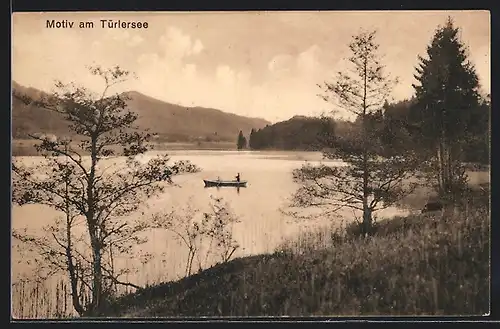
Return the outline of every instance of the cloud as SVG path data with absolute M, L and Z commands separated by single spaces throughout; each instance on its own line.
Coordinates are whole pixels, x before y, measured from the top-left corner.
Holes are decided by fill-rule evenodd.
M 305 51 L 299 54 L 297 58 L 297 66 L 299 71 L 306 76 L 310 76 L 315 74 L 320 65 L 319 58 L 321 51 L 320 47 L 316 45 L 313 45 Z
M 109 29 L 108 29 L 105 34 L 104 38 L 113 40 L 113 42 L 116 42 L 120 44 L 124 44 L 130 47 L 135 47 L 142 43 L 144 41 L 143 37 L 138 34 L 133 32 L 129 32 L 129 30 Z
M 275 56 L 269 61 L 268 66 L 269 71 L 270 71 L 275 74 L 285 74 L 290 72 L 293 68 L 292 69 L 294 59 L 293 56 L 286 54 L 280 54 Z
M 234 72 L 229 66 L 225 65 L 221 65 L 217 67 L 216 72 L 216 77 L 217 81 L 227 88 L 229 87 L 233 87 L 235 83 L 235 74 Z
M 197 66 L 194 64 L 186 64 L 183 68 L 183 74 L 186 78 L 188 80 L 192 80 L 196 79 L 197 73 Z
M 128 30 L 107 30 L 108 33 L 111 38 L 118 41 L 122 41 L 126 40 L 130 38 L 130 34 L 129 34 Z
M 248 68 L 231 66 L 227 63 L 214 63 L 214 70 L 198 70 L 197 57 L 203 54 L 203 41 L 195 38 L 176 27 L 168 27 L 158 40 L 159 50 L 154 53 L 142 54 L 137 61 L 139 65 L 138 73 L 139 79 L 135 88 L 152 96 L 185 106 L 199 105 L 234 112 L 243 115 L 264 117 L 279 120 L 287 119 L 298 113 L 308 113 L 325 110 L 327 105 L 316 95 L 318 91 L 315 81 L 319 73 L 321 50 L 319 46 L 313 44 L 295 56 L 287 54 L 275 54 L 267 64 L 267 73 L 264 80 L 252 79 L 252 73 Z
M 294 56 L 287 54 L 279 54 L 275 56 L 269 61 L 267 66 L 272 76 L 277 77 L 285 76 L 289 77 L 290 75 L 296 78 L 301 77 L 301 78 L 315 76 L 321 64 L 320 62 L 321 48 L 317 45 L 313 45 L 296 56 Z
M 193 40 L 191 36 L 180 29 L 176 27 L 168 27 L 163 34 L 159 37 L 157 42 L 158 48 L 156 52 L 141 54 L 137 59 L 138 67 L 136 71 L 139 79 L 136 84 L 135 88 L 140 91 L 155 97 L 183 105 L 192 105 L 196 103 L 196 99 L 193 95 L 203 94 L 206 87 L 202 86 L 203 82 L 203 77 L 199 74 L 197 64 L 192 61 L 193 57 L 199 55 L 204 48 L 203 43 L 198 39 Z M 223 70 L 220 74 L 227 73 Z M 226 71 L 231 70 L 226 67 Z
M 128 42 L 129 45 L 133 47 L 134 47 L 142 43 L 145 40 L 139 35 L 134 35 Z
M 167 27 L 165 34 L 161 36 L 159 40 L 159 44 L 162 48 L 168 58 L 176 60 L 180 60 L 187 56 L 196 55 L 200 53 L 204 48 L 202 42 L 198 39 L 192 40 L 191 36 L 185 33 L 180 29 L 176 27 Z
M 200 40 L 198 39 L 197 39 L 194 44 L 192 48 L 192 54 L 199 54 L 204 48 L 204 47 Z
M 13 60 L 12 71 L 13 77 L 20 83 L 50 91 L 53 90 L 55 80 L 60 80 L 64 82 L 77 81 L 90 87 L 90 90 L 95 83 L 95 79 L 86 69 L 85 65 L 91 64 L 93 58 L 89 53 L 79 35 L 72 30 L 67 29 L 53 30 L 42 29 L 39 33 L 31 33 L 23 31 L 14 31 L 13 42 Z M 100 45 L 97 43 L 92 45 L 94 48 Z

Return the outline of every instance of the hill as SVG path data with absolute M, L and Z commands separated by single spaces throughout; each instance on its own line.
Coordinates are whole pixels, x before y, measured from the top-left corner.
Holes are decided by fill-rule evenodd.
M 326 138 L 331 138 L 335 135 L 344 135 L 354 128 L 353 123 L 345 121 L 321 118 L 301 116 L 297 115 L 288 120 L 276 123 L 251 132 L 249 144 L 252 149 L 269 149 L 292 150 L 317 151 L 322 149 Z
M 253 128 L 262 128 L 270 123 L 266 120 L 258 118 L 250 118 L 229 113 L 224 112 L 216 109 L 200 107 L 185 107 L 164 102 L 142 94 L 138 92 L 133 91 L 125 94 L 131 99 L 128 103 L 130 109 L 139 114 L 137 124 L 141 127 L 148 127 L 151 131 L 159 134 L 160 138 L 170 142 L 202 140 L 209 141 L 235 141 L 240 130 L 244 131 L 249 131 Z
M 148 129 L 152 133 L 158 134 L 158 141 L 178 142 L 203 141 L 235 141 L 240 130 L 249 131 L 253 128 L 262 128 L 270 123 L 266 120 L 258 118 L 250 118 L 233 114 L 210 108 L 196 107 L 185 107 L 161 101 L 135 91 L 123 93 L 130 98 L 128 102 L 129 108 L 140 116 L 136 122 L 140 129 Z M 31 105 L 25 105 L 19 100 L 13 97 L 12 110 L 12 131 L 14 139 L 22 139 L 33 133 L 49 133 L 60 136 L 69 134 L 68 126 L 65 120 L 59 115 L 48 110 Z M 37 99 L 46 93 L 36 89 L 23 86 L 14 81 L 12 85 L 12 91 Z
M 58 136 L 67 135 L 69 131 L 67 122 L 59 115 L 49 110 L 32 105 L 25 105 L 22 101 L 15 97 L 12 97 L 12 106 L 11 110 L 12 120 L 12 137 L 15 139 L 20 139 L 27 138 L 28 134 L 41 133 L 47 134 L 48 133 L 54 134 Z M 40 99 L 41 97 L 48 96 L 47 94 L 37 89 L 25 87 L 13 81 L 12 84 L 12 95 L 15 92 L 29 97 L 33 99 Z

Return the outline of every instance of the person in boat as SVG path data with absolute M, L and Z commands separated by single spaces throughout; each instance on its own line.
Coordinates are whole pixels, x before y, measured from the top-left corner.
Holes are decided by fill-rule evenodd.
M 240 173 L 238 173 L 236 177 L 236 181 L 239 182 L 240 182 Z

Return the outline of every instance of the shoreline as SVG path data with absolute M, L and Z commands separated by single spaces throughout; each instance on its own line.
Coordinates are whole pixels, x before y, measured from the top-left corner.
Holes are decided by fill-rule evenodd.
M 285 153 L 294 154 L 299 153 L 308 154 L 321 153 L 320 151 L 302 150 L 269 149 L 251 149 L 247 148 L 240 150 L 238 150 L 235 142 L 220 141 L 222 142 L 152 142 L 153 147 L 149 151 L 221 151 L 230 152 L 253 153 Z M 37 152 L 35 148 L 35 143 L 38 141 L 27 139 L 12 139 L 11 144 L 11 157 L 22 156 L 43 156 Z M 82 152 L 82 155 L 88 155 L 87 152 Z
M 300 154 L 321 154 L 321 151 L 301 150 L 267 149 L 247 149 L 237 150 L 236 143 L 230 142 L 164 142 L 158 143 L 152 142 L 153 148 L 147 152 L 162 151 L 182 152 L 211 151 L 230 152 L 246 154 L 250 153 L 255 154 L 271 154 L 273 153 L 297 155 L 300 160 L 308 160 Z M 36 140 L 24 139 L 11 139 L 11 157 L 42 157 L 44 156 L 37 152 L 34 146 Z M 467 171 L 474 172 L 478 172 L 491 171 L 491 164 L 471 163 L 466 164 Z M 82 155 L 90 155 L 86 152 L 83 152 Z
M 152 142 L 153 147 L 151 151 L 181 151 L 185 150 L 194 151 L 200 150 L 201 151 L 237 151 L 236 143 L 230 142 L 172 142 L 156 143 Z M 11 156 L 42 156 L 35 150 L 35 143 L 38 141 L 27 139 L 13 139 L 11 142 Z M 82 152 L 82 155 L 88 155 L 87 152 Z

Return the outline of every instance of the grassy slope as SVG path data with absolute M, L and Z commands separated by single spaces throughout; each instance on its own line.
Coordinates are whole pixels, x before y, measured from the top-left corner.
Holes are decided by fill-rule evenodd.
M 400 218 L 379 223 L 376 236 L 366 239 L 354 238 L 344 239 L 325 249 L 284 247 L 282 251 L 269 255 L 262 255 L 238 259 L 212 268 L 182 280 L 147 288 L 140 292 L 121 297 L 106 311 L 106 316 L 149 317 L 192 316 L 253 316 L 278 315 L 297 316 L 320 315 L 386 315 L 445 314 L 450 315 L 483 314 L 489 311 L 489 295 L 490 223 L 487 197 L 483 195 L 461 213 L 449 212 Z

